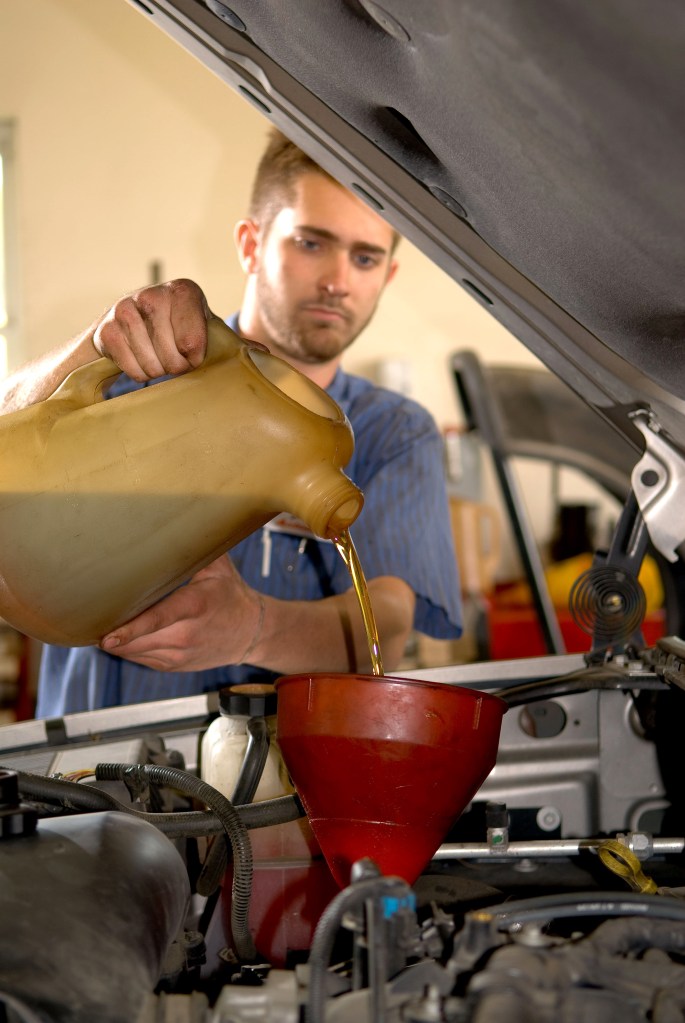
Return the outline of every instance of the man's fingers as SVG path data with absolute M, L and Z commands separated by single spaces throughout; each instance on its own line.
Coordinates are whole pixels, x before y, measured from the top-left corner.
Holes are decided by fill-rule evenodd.
M 181 588 L 155 604 L 127 623 L 103 637 L 100 644 L 103 649 L 115 652 L 121 647 L 125 646 L 142 637 L 150 637 L 186 617 L 185 600 L 186 593 L 185 588 Z
M 93 339 L 94 346 L 100 355 L 108 357 L 123 371 L 133 379 L 140 381 L 152 378 L 147 368 L 142 365 L 134 349 L 133 337 L 140 331 L 147 337 L 147 329 L 137 308 L 130 297 L 118 302 L 101 321 L 96 328 Z M 152 349 L 152 357 L 156 358 Z M 155 369 L 150 364 L 149 369 Z
M 165 373 L 177 375 L 201 364 L 206 353 L 208 308 L 204 294 L 197 284 L 187 279 L 180 279 L 152 288 L 145 289 L 134 296 L 148 330 L 157 358 Z
M 102 340 L 124 358 L 128 357 L 126 348 L 138 369 L 137 379 L 153 379 L 164 374 L 164 366 L 158 355 L 151 332 L 152 321 L 143 304 L 136 301 L 135 295 L 122 300 L 115 305 L 110 329 L 104 326 L 100 333 Z M 168 322 L 167 332 L 171 334 L 171 326 Z M 158 310 L 157 321 L 163 315 Z M 159 326 L 154 329 L 159 331 Z
M 96 329 L 94 339 L 96 349 L 113 360 L 120 368 L 135 380 L 142 381 L 169 374 L 179 375 L 200 364 L 205 356 L 207 340 L 207 318 L 209 314 L 205 297 L 198 285 L 188 280 L 177 280 L 165 284 L 148 287 L 122 299 L 115 304 Z
M 205 357 L 207 344 L 207 322 L 211 314 L 204 294 L 197 284 L 187 279 L 180 279 L 169 283 L 168 288 L 170 293 L 171 311 L 171 323 L 178 351 L 190 367 L 198 367 Z

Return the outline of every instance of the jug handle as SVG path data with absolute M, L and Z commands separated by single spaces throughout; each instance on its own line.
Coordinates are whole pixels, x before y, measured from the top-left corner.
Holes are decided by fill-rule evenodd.
M 202 365 L 218 362 L 234 356 L 243 348 L 247 346 L 246 342 L 242 339 L 217 316 L 211 314 L 207 327 L 208 335 L 207 352 Z
M 65 403 L 74 408 L 81 408 L 95 404 L 102 400 L 106 384 L 121 374 L 119 367 L 109 358 L 103 357 L 73 371 L 46 400 Z M 208 339 L 206 356 L 201 366 L 215 363 L 234 356 L 245 343 L 217 316 L 211 316 L 208 322 Z

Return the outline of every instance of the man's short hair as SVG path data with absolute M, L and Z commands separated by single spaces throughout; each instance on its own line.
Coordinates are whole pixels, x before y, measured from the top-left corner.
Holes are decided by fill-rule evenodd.
M 276 128 L 270 128 L 267 145 L 258 165 L 253 184 L 249 208 L 249 217 L 264 229 L 268 229 L 272 221 L 281 209 L 294 202 L 296 181 L 305 173 L 315 172 L 335 181 L 331 175 Z M 400 237 L 393 229 L 392 251 L 394 252 Z
M 268 226 L 280 210 L 294 201 L 294 188 L 297 181 L 305 172 L 316 172 L 335 180 L 311 158 L 279 131 L 273 127 L 269 133 L 267 146 L 259 162 L 253 184 L 249 209 L 249 217 L 263 227 Z

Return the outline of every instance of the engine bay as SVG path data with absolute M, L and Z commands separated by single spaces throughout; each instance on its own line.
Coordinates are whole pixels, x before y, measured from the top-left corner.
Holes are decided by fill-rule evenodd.
M 241 1023 L 245 1021 L 415 1020 L 570 1019 L 672 1020 L 682 1012 L 684 914 L 682 809 L 674 732 L 681 711 L 685 645 L 673 636 L 639 652 L 630 649 L 592 665 L 588 654 L 432 669 L 436 682 L 495 692 L 506 701 L 497 764 L 414 883 L 381 872 L 371 857 L 359 857 L 345 886 L 335 883 L 316 843 L 292 845 L 292 827 L 308 826 L 296 792 L 252 802 L 270 747 L 268 721 L 257 713 L 244 715 L 245 751 L 232 800 L 202 780 L 202 739 L 217 716 L 217 694 L 71 715 L 60 721 L 28 721 L 1 729 L 3 806 L 2 985 L 7 1020 Z

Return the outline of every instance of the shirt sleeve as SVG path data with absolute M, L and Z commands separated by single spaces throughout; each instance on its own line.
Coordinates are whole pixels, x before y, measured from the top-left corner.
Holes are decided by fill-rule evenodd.
M 436 638 L 457 638 L 462 632 L 461 592 L 445 484 L 442 440 L 430 414 L 415 402 L 395 396 L 379 410 L 377 394 L 371 392 L 367 399 L 374 404 L 373 416 L 361 409 L 354 422 L 356 453 L 348 471 L 364 494 L 364 508 L 350 530 L 367 580 L 382 575 L 392 575 L 403 579 L 413 590 L 417 599 L 414 626 L 418 630 Z

